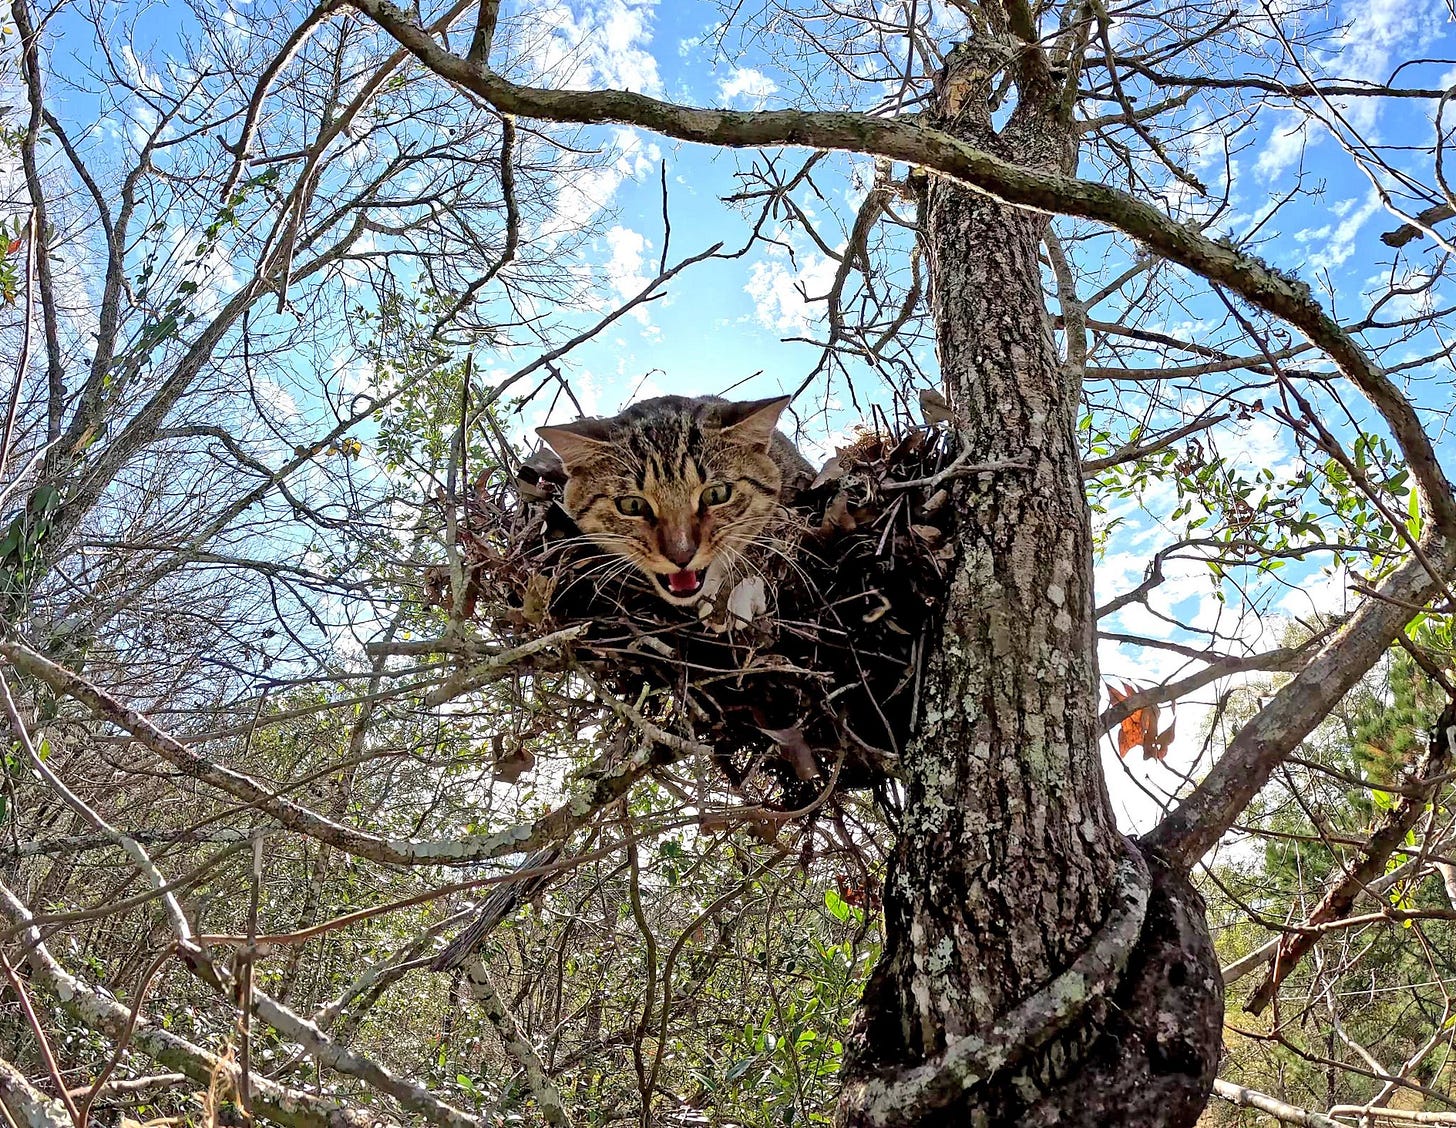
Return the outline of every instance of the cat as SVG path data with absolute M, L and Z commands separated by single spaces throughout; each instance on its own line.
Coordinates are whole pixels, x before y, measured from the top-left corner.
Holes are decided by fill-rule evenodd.
M 582 532 L 604 551 L 627 559 L 650 580 L 653 590 L 670 604 L 689 608 L 719 584 L 752 543 L 769 535 L 783 507 L 815 477 L 811 465 L 776 426 L 791 396 L 733 403 L 716 397 L 671 396 L 646 399 L 613 416 L 537 428 L 537 432 L 560 458 L 568 474 L 561 502 Z

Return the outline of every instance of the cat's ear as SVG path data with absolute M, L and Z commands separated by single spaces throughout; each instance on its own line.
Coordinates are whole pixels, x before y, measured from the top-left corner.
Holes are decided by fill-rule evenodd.
M 598 458 L 610 449 L 608 420 L 599 419 L 586 419 L 571 423 L 538 427 L 535 431 L 558 455 L 568 470 Z
M 782 396 L 761 400 L 721 404 L 718 412 L 722 434 L 729 440 L 755 446 L 767 452 L 771 443 L 779 418 L 792 400 L 792 396 Z

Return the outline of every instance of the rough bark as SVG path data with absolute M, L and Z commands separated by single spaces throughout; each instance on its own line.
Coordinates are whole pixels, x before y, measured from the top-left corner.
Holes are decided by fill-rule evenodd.
M 973 461 L 1021 461 L 1023 470 L 983 475 L 958 489 L 958 546 L 941 635 L 930 650 L 915 738 L 907 752 L 905 819 L 886 890 L 886 952 L 870 983 L 850 1053 L 840 1120 L 846 1125 L 1192 1125 L 1204 1104 L 1216 1066 L 1222 1010 L 1221 984 L 1200 901 L 1184 877 L 1153 856 L 1141 935 L 1102 969 L 1105 983 L 1076 985 L 1086 996 L 1046 1039 L 1022 1028 L 1025 1051 L 982 1055 L 972 1070 L 945 1068 L 969 1046 L 1002 1038 L 1001 1020 L 1098 944 L 1119 917 L 1117 870 L 1138 849 L 1117 833 L 1098 763 L 1097 676 L 1090 517 L 1083 489 L 1075 428 L 1080 404 L 1079 378 L 1059 362 L 1045 315 L 1039 253 L 1048 218 L 938 179 L 927 186 L 923 226 L 945 389 Z M 973 91 L 959 96 L 956 68 L 978 69 L 970 51 L 960 51 L 941 84 L 941 126 L 978 147 L 1019 163 L 1065 173 L 1074 162 L 1070 129 L 1058 117 L 1023 106 L 997 131 Z M 912 1100 L 903 1080 L 937 1072 Z

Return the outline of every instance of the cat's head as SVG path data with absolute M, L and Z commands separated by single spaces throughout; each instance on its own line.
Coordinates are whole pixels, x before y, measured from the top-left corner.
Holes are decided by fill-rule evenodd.
M 778 419 L 791 397 L 742 402 L 670 396 L 641 401 L 616 416 L 538 428 L 538 433 L 561 458 L 568 473 L 562 502 L 581 530 L 605 551 L 628 559 L 649 577 L 655 591 L 669 602 L 685 606 L 697 602 L 711 573 L 722 570 L 762 532 L 779 503 L 782 471 L 769 453 Z

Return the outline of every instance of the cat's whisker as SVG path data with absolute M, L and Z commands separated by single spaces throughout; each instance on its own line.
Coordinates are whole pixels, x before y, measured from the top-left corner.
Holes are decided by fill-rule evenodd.
M 577 575 L 562 589 L 560 594 L 564 596 L 569 593 L 579 584 L 586 581 L 591 582 L 598 593 L 605 591 L 608 587 L 621 577 L 638 570 L 635 562 L 623 557 L 612 557 L 588 570 L 584 570 Z
M 760 547 L 772 555 L 780 558 L 797 577 L 813 590 L 817 588 L 809 575 L 798 562 L 794 550 L 795 546 L 784 540 L 759 536 L 745 543 L 744 548 Z M 731 549 L 741 557 L 747 555 L 734 544 Z
M 720 589 L 724 593 L 730 594 L 744 576 L 740 567 L 744 562 L 742 556 L 730 546 L 725 545 L 717 548 L 714 562 L 720 562 L 722 577 Z
M 597 552 L 579 556 L 571 562 L 577 574 L 572 581 L 573 585 L 581 579 L 590 578 L 605 582 L 620 570 L 638 566 L 637 561 L 626 553 L 603 549 Z

